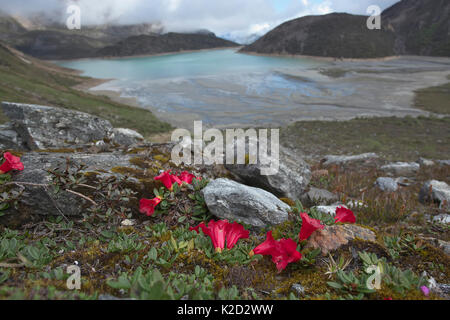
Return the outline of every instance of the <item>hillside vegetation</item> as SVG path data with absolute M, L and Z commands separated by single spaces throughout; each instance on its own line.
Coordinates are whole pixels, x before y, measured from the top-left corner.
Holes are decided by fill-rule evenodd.
M 0 101 L 8 101 L 56 106 L 85 112 L 99 116 L 108 120 L 116 127 L 124 127 L 134 129 L 145 135 L 164 132 L 170 129 L 170 125 L 160 121 L 149 111 L 114 102 L 106 97 L 92 95 L 72 88 L 88 80 L 88 78 L 80 77 L 58 68 L 22 54 L 0 43 Z M 6 117 L 0 114 L 0 122 L 7 121 Z

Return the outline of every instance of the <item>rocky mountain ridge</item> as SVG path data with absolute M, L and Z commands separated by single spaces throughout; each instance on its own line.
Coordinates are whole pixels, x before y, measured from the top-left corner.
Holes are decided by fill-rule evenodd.
M 232 47 L 238 45 L 230 41 L 216 37 L 214 33 L 204 29 L 189 33 L 165 33 L 163 26 L 157 23 L 153 24 L 147 23 L 132 25 L 111 25 L 83 26 L 81 30 L 68 30 L 64 25 L 58 24 L 44 25 L 37 23 L 32 23 L 27 27 L 12 16 L 0 14 L 0 40 L 17 49 L 29 55 L 42 59 L 52 60 L 85 58 L 107 56 L 123 56 L 139 54 L 150 54 L 215 48 L 220 47 Z
M 443 0 L 402 0 L 384 11 L 381 16 L 382 30 L 369 30 L 366 25 L 368 17 L 341 13 L 334 13 L 318 16 L 308 16 L 289 21 L 279 26 L 255 42 L 243 48 L 240 52 L 252 52 L 262 54 L 304 55 L 339 58 L 375 58 L 399 55 L 413 55 L 450 56 L 450 36 L 448 20 L 450 13 L 450 2 Z

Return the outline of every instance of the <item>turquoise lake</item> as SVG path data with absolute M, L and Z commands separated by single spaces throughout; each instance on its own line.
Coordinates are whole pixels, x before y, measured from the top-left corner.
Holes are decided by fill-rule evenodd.
M 252 72 L 266 72 L 280 68 L 300 68 L 311 67 L 319 65 L 316 61 L 307 59 L 259 56 L 239 54 L 233 49 L 226 50 L 214 50 L 145 57 L 112 59 L 89 59 L 57 62 L 60 66 L 81 70 L 83 75 L 98 78 L 125 80 L 148 80 L 182 78 L 188 78 L 202 76 L 210 76 Z
M 79 70 L 86 76 L 112 80 L 90 90 L 103 94 L 107 91 L 118 92 L 122 98 L 135 98 L 139 106 L 150 110 L 159 118 L 181 128 L 192 128 L 194 120 L 203 120 L 206 127 L 278 127 L 300 120 L 345 120 L 360 116 L 385 116 L 413 114 L 420 112 L 411 108 L 412 92 L 418 88 L 427 86 L 426 72 L 433 72 L 448 68 L 447 61 L 432 61 L 428 58 L 403 58 L 390 61 L 368 61 L 354 62 L 332 61 L 328 62 L 305 58 L 272 57 L 241 54 L 234 49 L 225 49 L 173 54 L 157 56 L 113 59 L 89 59 L 56 62 L 58 65 Z M 333 77 L 334 69 L 341 73 Z

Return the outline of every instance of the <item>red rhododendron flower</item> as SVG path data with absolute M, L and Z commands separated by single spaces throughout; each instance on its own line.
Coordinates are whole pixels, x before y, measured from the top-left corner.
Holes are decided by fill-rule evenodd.
M 272 231 L 268 231 L 266 241 L 261 244 L 254 249 L 251 254 L 270 255 L 272 256 L 272 260 L 276 265 L 277 268 L 280 272 L 286 268 L 288 264 L 299 261 L 302 257 L 301 253 L 297 251 L 297 243 L 291 239 L 282 239 L 277 241 L 273 240 Z
M 299 234 L 299 240 L 301 241 L 306 240 L 310 237 L 313 232 L 319 229 L 324 229 L 324 225 L 322 225 L 320 220 L 316 219 L 310 218 L 307 213 L 301 213 L 302 222 L 302 226 L 301 230 Z
M 158 180 L 161 181 L 168 190 L 173 190 L 173 184 L 175 183 L 182 184 L 181 180 L 176 176 L 171 174 L 171 170 L 167 170 L 169 171 L 164 172 L 160 175 L 154 178 L 154 180 Z
M 192 174 L 186 171 L 183 171 L 178 177 L 181 181 L 183 183 L 191 184 L 193 179 L 195 178 L 195 175 Z
M 239 239 L 245 239 L 249 237 L 249 231 L 245 230 L 244 226 L 236 222 L 232 223 L 234 224 L 229 224 L 228 229 L 227 227 L 226 239 L 227 247 L 228 249 L 232 249 L 235 245 Z
M 204 222 L 198 226 L 194 228 L 190 228 L 191 232 L 193 229 L 199 233 L 199 229 L 202 229 L 203 233 L 211 238 L 213 245 L 217 252 L 221 252 L 225 247 L 225 241 L 227 244 L 227 248 L 232 249 L 235 245 L 239 239 L 248 238 L 249 234 L 249 231 L 245 230 L 243 226 L 237 223 L 230 224 L 227 220 L 223 220 L 217 221 L 211 220 L 207 227 Z
M 157 197 L 153 199 L 141 199 L 140 202 L 140 212 L 147 215 L 149 217 L 153 215 L 156 207 L 161 201 L 162 200 L 158 197 Z
M 24 166 L 19 157 L 13 156 L 10 152 L 6 152 L 3 156 L 5 160 L 5 161 L 0 167 L 0 174 L 3 174 L 8 172 L 12 170 L 17 170 L 21 171 L 24 170 Z
M 335 223 L 341 222 L 342 223 L 356 223 L 356 218 L 353 212 L 350 210 L 344 207 L 338 207 L 336 210 Z

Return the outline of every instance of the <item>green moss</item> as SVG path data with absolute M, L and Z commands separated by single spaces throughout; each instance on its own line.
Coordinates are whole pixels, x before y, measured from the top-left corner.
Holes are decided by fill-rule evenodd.
M 40 150 L 40 152 L 47 153 L 73 153 L 81 151 L 81 149 L 63 148 L 59 149 L 48 149 Z

